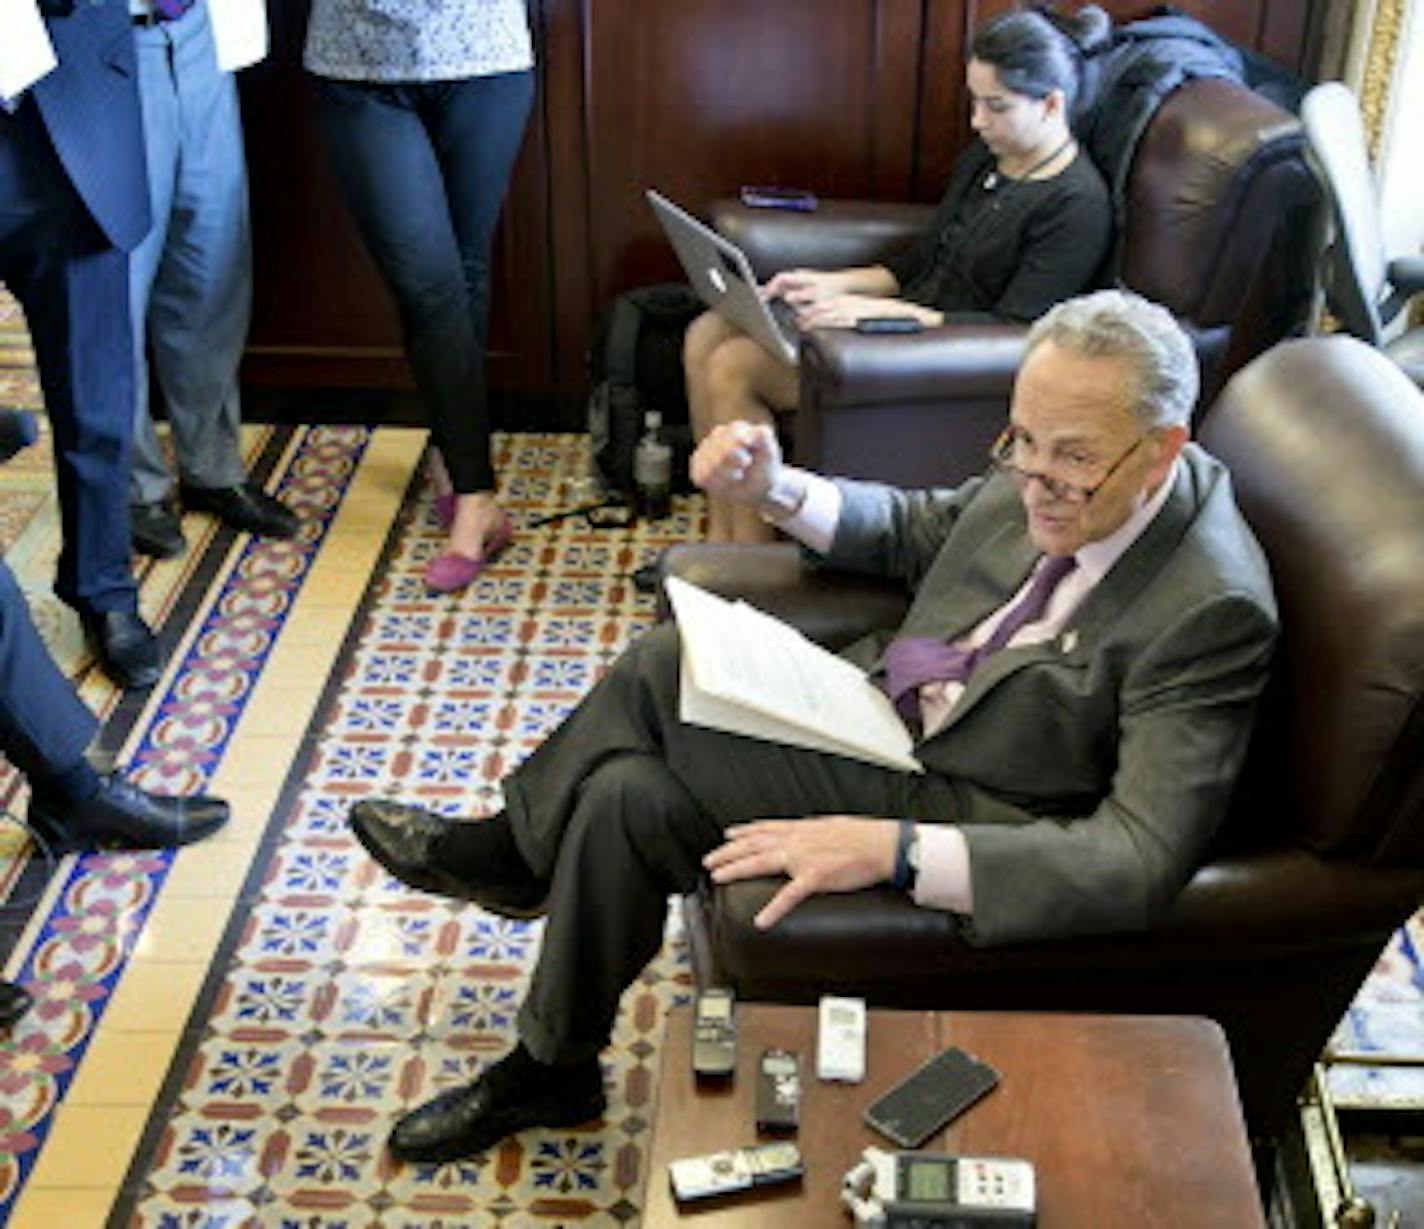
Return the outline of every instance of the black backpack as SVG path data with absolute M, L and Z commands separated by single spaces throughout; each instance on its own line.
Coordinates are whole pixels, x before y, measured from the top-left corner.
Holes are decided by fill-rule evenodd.
M 588 425 L 595 471 L 606 491 L 631 500 L 633 492 L 633 455 L 643 431 L 645 413 L 653 409 L 662 415 L 662 439 L 673 448 L 672 485 L 675 491 L 691 491 L 687 467 L 692 445 L 682 361 L 683 337 L 688 326 L 705 308 L 690 286 L 673 283 L 639 288 L 618 296 L 601 327 L 593 355 L 593 385 L 588 404 Z

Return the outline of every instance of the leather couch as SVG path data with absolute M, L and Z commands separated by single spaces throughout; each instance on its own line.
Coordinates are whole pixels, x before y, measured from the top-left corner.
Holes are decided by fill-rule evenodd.
M 967 946 L 950 915 L 916 907 L 889 887 L 811 899 L 767 933 L 750 921 L 778 884 L 769 879 L 703 890 L 686 903 L 698 983 L 728 985 L 743 999 L 808 1003 L 829 992 L 864 996 L 871 1004 L 938 1008 L 1198 1014 L 1220 1021 L 1229 1037 L 1249 1125 L 1261 1139 L 1277 1132 L 1333 1028 L 1394 929 L 1424 900 L 1424 533 L 1424 396 L 1379 352 L 1344 336 L 1282 343 L 1234 377 L 1202 425 L 1200 440 L 1232 468 L 1239 503 L 1270 558 L 1284 631 L 1240 788 L 1208 859 L 1162 918 L 1143 932 L 985 948 Z M 669 553 L 667 570 L 771 610 L 832 646 L 898 621 L 906 596 L 881 582 L 816 571 L 788 544 L 762 547 L 682 546 Z
M 1205 405 L 1233 370 L 1304 323 L 1310 304 L 1313 244 L 1319 217 L 1319 191 L 1305 161 L 1300 126 L 1289 113 L 1232 80 L 1210 79 L 1188 82 L 1168 97 L 1144 132 L 1126 182 L 1122 228 L 1107 279 L 1169 306 L 1192 334 L 1203 362 Z M 909 336 L 866 336 L 843 330 L 818 330 L 802 342 L 802 400 L 788 430 L 798 462 L 828 472 L 914 484 L 955 482 L 976 472 L 1005 418 L 1010 386 L 1022 351 L 1023 326 L 954 325 Z M 712 208 L 713 224 L 742 247 L 760 277 L 798 264 L 828 268 L 876 262 L 928 224 L 932 207 L 827 201 L 815 214 L 798 215 L 719 201 Z

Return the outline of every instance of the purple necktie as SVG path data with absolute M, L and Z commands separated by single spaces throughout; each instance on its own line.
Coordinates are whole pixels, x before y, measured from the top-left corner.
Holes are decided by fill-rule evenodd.
M 165 20 L 175 20 L 183 16 L 192 5 L 195 0 L 151 0 L 153 8 L 158 15 Z
M 884 675 L 881 685 L 904 719 L 910 722 L 918 717 L 918 689 L 929 682 L 964 682 L 982 660 L 1003 648 L 1018 630 L 1042 617 L 1057 586 L 1076 566 L 1075 556 L 1051 556 L 1042 565 L 1025 594 L 1008 612 L 985 643 L 975 648 L 956 646 L 941 639 L 928 637 L 900 637 L 891 642 L 884 654 Z

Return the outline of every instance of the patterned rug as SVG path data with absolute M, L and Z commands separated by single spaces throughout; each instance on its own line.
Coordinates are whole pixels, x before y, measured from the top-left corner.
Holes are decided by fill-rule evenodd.
M 398 1166 L 382 1144 L 394 1116 L 440 1089 L 466 1079 L 512 1044 L 516 1011 L 538 945 L 540 924 L 512 922 L 411 891 L 384 874 L 349 836 L 344 817 L 354 798 L 393 794 L 447 813 L 484 814 L 498 807 L 500 779 L 542 741 L 626 644 L 652 621 L 652 602 L 636 593 L 626 575 L 654 551 L 694 533 L 698 508 L 688 499 L 663 523 L 609 532 L 576 517 L 520 532 L 514 546 L 463 595 L 441 598 L 427 593 L 420 572 L 440 541 L 424 489 L 408 500 L 307 741 L 296 763 L 202 1001 L 207 1018 L 177 1062 L 125 1188 L 136 1192 L 115 1210 L 114 1224 L 214 1229 L 253 1224 L 332 1229 L 379 1224 L 424 1229 L 493 1225 L 622 1224 L 638 1218 L 662 1024 L 668 1005 L 689 996 L 690 974 L 674 921 L 664 953 L 627 994 L 613 1044 L 604 1055 L 610 1105 L 603 1121 L 581 1129 L 528 1132 L 471 1161 L 438 1166 Z M 571 505 L 587 469 L 586 442 L 577 437 L 515 436 L 501 441 L 497 461 L 506 503 L 522 527 Z
M 1371 1066 L 1356 1062 L 1332 1062 L 1327 1067 L 1329 1086 L 1337 1108 L 1370 1110 L 1379 1109 L 1424 1110 L 1424 958 L 1424 915 L 1417 914 L 1406 926 L 1397 931 L 1337 1029 L 1328 1052 L 1362 1056 L 1385 1055 L 1417 1063 Z
M 93 707 L 112 716 L 100 741 L 114 749 L 132 732 L 127 761 L 132 779 L 152 789 L 180 793 L 198 790 L 210 779 L 270 654 L 287 610 L 311 568 L 371 433 L 361 428 L 313 428 L 294 432 L 259 429 L 254 469 L 304 518 L 303 532 L 295 542 L 240 541 L 228 529 L 197 536 L 184 560 L 142 574 L 141 600 L 157 626 L 180 643 L 178 663 L 154 695 L 117 706 L 118 693 L 95 671 L 82 690 Z M 1 866 L 6 889 L 18 883 L 32 905 L 5 974 L 28 987 L 37 1005 L 0 1046 L 0 1222 L 7 1220 L 48 1136 L 57 1110 L 108 1008 L 173 863 L 170 851 L 64 858 L 35 901 L 33 852 L 11 828 Z M 6 766 L 0 786 L 8 809 L 23 813 L 24 783 Z M 210 589 L 222 596 L 207 602 Z

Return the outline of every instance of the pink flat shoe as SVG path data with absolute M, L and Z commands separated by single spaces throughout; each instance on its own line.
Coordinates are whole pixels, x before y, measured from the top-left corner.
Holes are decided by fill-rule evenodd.
M 439 593 L 455 592 L 467 587 L 479 576 L 483 569 L 510 545 L 514 536 L 513 525 L 504 513 L 487 540 L 483 555 L 477 559 L 452 551 L 443 552 L 428 564 L 424 579 L 428 588 Z

